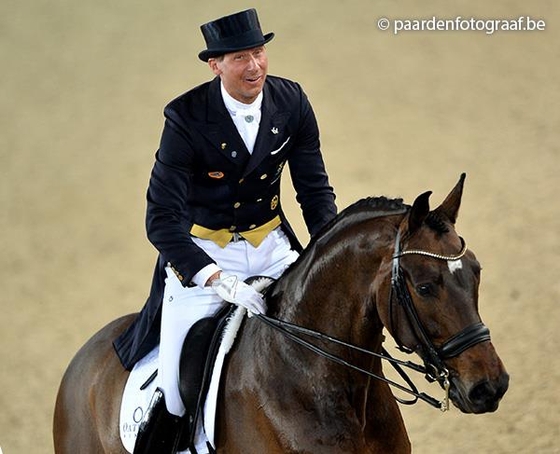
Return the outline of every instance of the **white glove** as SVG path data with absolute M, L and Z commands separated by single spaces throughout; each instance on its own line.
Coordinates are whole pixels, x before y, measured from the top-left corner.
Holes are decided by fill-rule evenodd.
M 249 315 L 256 314 L 264 314 L 266 311 L 266 306 L 262 295 L 251 286 L 240 280 L 234 275 L 228 275 L 222 272 L 219 278 L 215 279 L 212 283 L 212 289 L 224 300 L 246 308 L 249 312 Z

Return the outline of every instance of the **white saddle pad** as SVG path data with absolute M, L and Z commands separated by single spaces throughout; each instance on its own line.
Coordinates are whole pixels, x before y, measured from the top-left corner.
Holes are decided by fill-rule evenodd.
M 142 420 L 157 386 L 157 378 L 150 383 L 144 390 L 139 390 L 158 368 L 159 346 L 147 355 L 135 365 L 127 381 L 123 395 L 120 413 L 120 436 L 123 445 L 128 452 L 132 454 L 139 426 Z M 195 446 L 200 454 L 207 452 L 206 441 L 210 442 L 214 446 L 216 408 L 218 396 L 220 377 L 225 357 L 231 348 L 246 313 L 244 308 L 238 307 L 228 321 L 218 353 L 203 413 L 203 421 L 199 420 L 197 434 L 195 438 Z M 181 454 L 189 453 L 188 449 Z

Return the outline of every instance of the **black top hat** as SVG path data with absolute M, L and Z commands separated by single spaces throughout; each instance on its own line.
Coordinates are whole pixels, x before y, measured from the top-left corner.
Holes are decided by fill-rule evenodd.
M 204 24 L 200 27 L 208 48 L 198 54 L 199 58 L 203 61 L 207 61 L 211 58 L 219 56 L 228 53 L 251 48 L 261 46 L 269 42 L 274 37 L 274 33 L 270 33 L 263 35 L 258 18 L 257 13 L 255 9 L 250 9 L 220 18 L 214 21 Z

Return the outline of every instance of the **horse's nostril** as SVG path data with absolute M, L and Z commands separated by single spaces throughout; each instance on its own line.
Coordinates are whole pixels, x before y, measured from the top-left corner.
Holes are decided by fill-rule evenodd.
M 506 374 L 498 380 L 494 382 L 492 381 L 482 381 L 471 389 L 468 395 L 469 400 L 475 409 L 475 413 L 495 411 L 498 407 L 499 402 L 507 390 L 509 378 Z
M 485 381 L 485 382 L 480 383 L 471 389 L 469 393 L 469 400 L 474 403 L 480 404 L 486 402 L 490 399 L 493 399 L 496 393 L 494 388 L 489 382 Z

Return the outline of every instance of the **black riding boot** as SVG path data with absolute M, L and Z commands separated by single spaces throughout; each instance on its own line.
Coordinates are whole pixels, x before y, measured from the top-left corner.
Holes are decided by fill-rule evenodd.
M 180 417 L 170 414 L 167 410 L 163 393 L 158 387 L 153 396 L 148 410 L 139 428 L 134 448 L 133 454 L 176 454 L 178 445 L 182 430 L 183 422 Z

